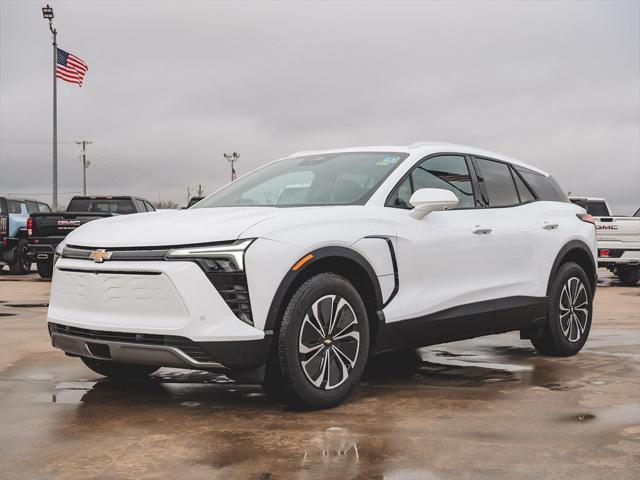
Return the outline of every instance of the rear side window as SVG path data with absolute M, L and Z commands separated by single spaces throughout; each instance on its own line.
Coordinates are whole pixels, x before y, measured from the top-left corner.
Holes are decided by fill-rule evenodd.
M 27 210 L 29 214 L 35 213 L 38 212 L 38 208 L 36 202 L 32 201 L 26 201 Z
M 539 200 L 549 201 L 568 202 L 568 198 L 554 179 L 550 175 L 549 177 L 535 172 L 516 168 L 516 169 L 527 183 L 533 190 Z
M 529 188 L 524 182 L 517 172 L 512 170 L 512 173 L 520 199 L 521 203 L 529 202 L 535 200 L 535 196 L 534 196 Z
M 146 212 L 147 210 L 145 205 L 143 201 L 138 199 L 135 200 L 135 201 L 139 212 Z
M 145 200 L 144 202 L 147 208 L 147 211 L 152 212 L 156 211 L 155 210 L 155 209 L 150 203 Z
M 487 193 L 490 207 L 511 206 L 519 204 L 519 199 L 515 184 L 508 165 L 500 162 L 481 158 L 476 158 Z
M 41 212 L 51 212 L 51 211 L 50 207 L 46 204 L 42 203 L 38 203 L 37 205 L 38 207 L 38 211 Z
M 8 206 L 9 214 L 20 214 L 21 212 L 21 202 L 13 200 L 9 200 L 8 202 Z

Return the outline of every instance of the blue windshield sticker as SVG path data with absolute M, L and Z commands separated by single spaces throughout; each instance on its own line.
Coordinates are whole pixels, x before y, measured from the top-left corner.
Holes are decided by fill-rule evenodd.
M 377 162 L 377 165 L 379 165 L 383 166 L 396 164 L 400 159 L 400 157 L 398 156 L 388 156 Z

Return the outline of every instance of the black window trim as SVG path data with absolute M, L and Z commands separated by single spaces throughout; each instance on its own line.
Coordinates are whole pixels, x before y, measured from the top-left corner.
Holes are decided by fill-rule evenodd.
M 475 205 L 471 207 L 465 207 L 455 208 L 451 210 L 467 210 L 479 208 L 479 205 L 482 201 L 478 194 L 478 188 L 479 184 L 476 178 L 476 168 L 473 168 L 471 161 L 471 157 L 468 153 L 456 152 L 437 152 L 421 158 L 413 164 L 411 168 L 399 179 L 385 199 L 384 207 L 406 210 L 412 210 L 408 208 L 396 206 L 390 204 L 391 198 L 408 177 L 412 194 L 415 192 L 412 174 L 424 161 L 441 156 L 456 156 L 464 158 L 469 172 Z
M 530 169 L 505 161 L 481 155 L 470 155 L 474 165 L 478 173 L 478 179 L 485 203 L 484 208 L 510 208 L 517 207 L 540 201 L 538 194 L 536 192 L 526 180 L 519 174 L 518 169 L 539 175 L 543 175 Z M 506 164 L 513 176 L 514 172 L 522 180 L 534 197 L 534 199 L 526 202 L 522 202 L 514 178 L 512 177 L 518 198 L 519 203 L 513 205 L 495 206 L 490 205 L 483 178 L 481 175 L 481 171 L 475 159 L 481 159 Z

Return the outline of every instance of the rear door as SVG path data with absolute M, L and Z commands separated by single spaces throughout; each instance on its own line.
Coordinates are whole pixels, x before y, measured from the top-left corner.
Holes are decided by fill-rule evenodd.
M 527 326 L 531 318 L 530 310 L 544 310 L 544 292 L 540 291 L 540 265 L 546 262 L 546 257 L 555 253 L 549 250 L 548 236 L 558 236 L 557 227 L 553 218 L 545 216 L 546 209 L 542 202 L 538 202 L 536 196 L 510 164 L 490 158 L 474 157 L 480 184 L 487 204 L 483 211 L 483 220 L 488 230 L 488 246 L 484 254 L 490 257 L 486 272 L 486 279 L 491 282 L 496 302 L 496 312 L 494 330 L 517 328 L 521 326 Z M 516 313 L 519 308 L 523 309 L 523 314 Z

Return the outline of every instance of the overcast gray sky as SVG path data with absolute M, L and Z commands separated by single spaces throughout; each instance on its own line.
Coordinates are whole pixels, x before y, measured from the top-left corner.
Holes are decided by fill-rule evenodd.
M 90 66 L 82 88 L 59 81 L 59 192 L 78 192 L 82 187 L 78 140 L 89 139 L 88 193 L 138 194 L 152 201 L 163 199 L 185 202 L 186 187 L 202 183 L 207 193 L 226 182 L 230 171 L 221 153 L 236 150 L 242 155 L 236 170 L 241 174 L 272 159 L 300 150 L 376 144 L 406 144 L 421 140 L 441 140 L 474 145 L 508 154 L 553 173 L 566 191 L 576 194 L 607 197 L 618 213 L 630 213 L 640 205 L 640 1 L 342 2 L 50 1 L 55 11 L 60 47 L 84 59 Z M 51 190 L 51 38 L 40 9 L 45 2 L 0 0 L 0 193 L 45 194 Z M 65 206 L 71 194 L 63 194 L 60 203 Z M 50 202 L 50 195 L 36 195 Z

